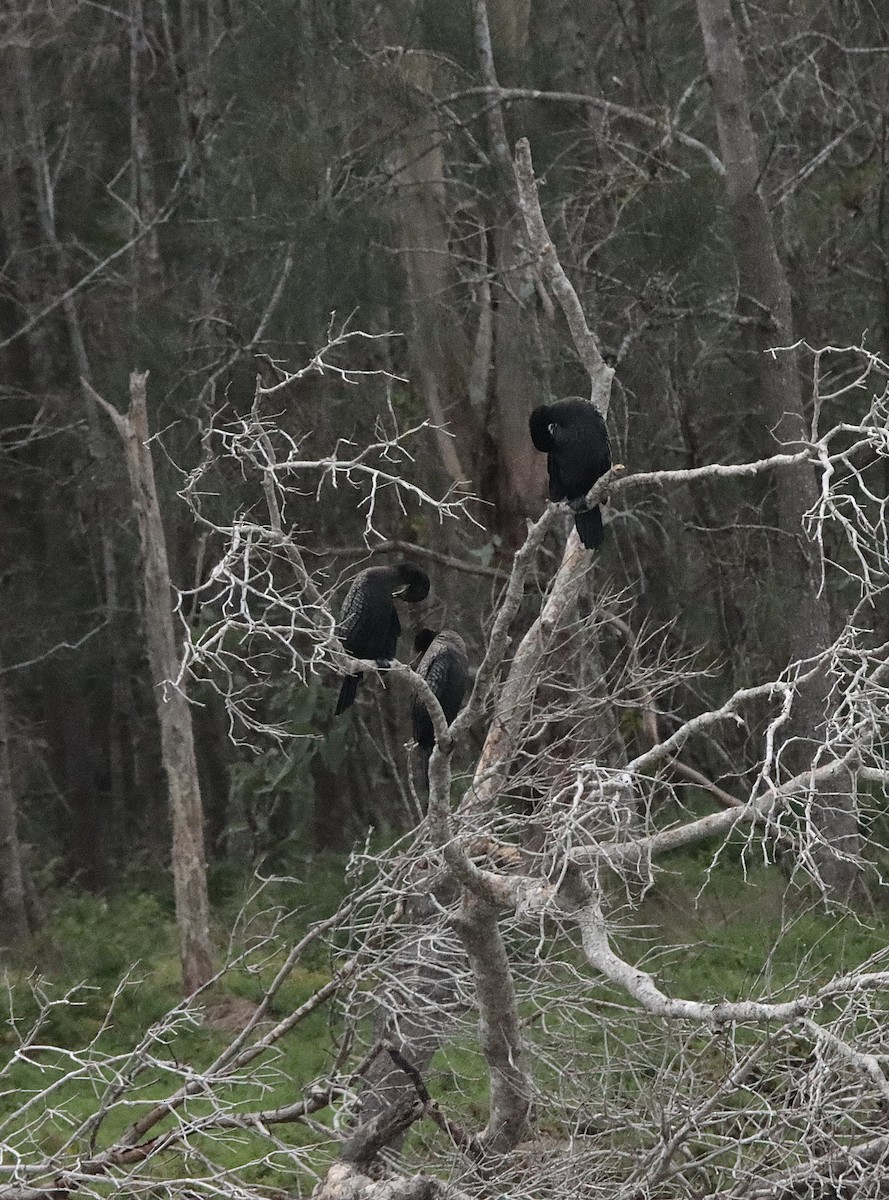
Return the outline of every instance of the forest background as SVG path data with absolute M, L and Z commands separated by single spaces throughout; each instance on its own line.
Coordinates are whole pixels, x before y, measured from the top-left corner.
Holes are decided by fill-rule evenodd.
M 10 0 L 0 26 L 0 371 L 2 375 L 0 725 L 4 853 L 16 842 L 22 894 L 5 897 L 11 970 L 84 968 L 60 949 L 107 906 L 126 915 L 109 976 L 144 955 L 139 932 L 171 921 L 170 823 L 154 681 L 146 656 L 140 543 L 123 446 L 96 395 L 125 411 L 132 369 L 147 370 L 151 445 L 172 581 L 179 594 L 177 639 L 198 642 L 213 619 L 203 607 L 233 516 L 258 505 L 242 460 L 218 460 L 198 506 L 212 431 L 252 414 L 258 373 L 266 418 L 316 461 L 344 440 L 358 448 L 427 422 L 410 444 L 412 476 L 433 496 L 476 496 L 457 517 L 383 494 L 370 533 L 366 492 L 303 482 L 287 495 L 286 521 L 329 597 L 365 562 L 412 556 L 433 578 L 423 622 L 457 628 L 480 663 L 528 522 L 545 507 L 545 463 L 526 435 L 530 409 L 554 397 L 590 394 L 589 366 L 529 245 L 512 159 L 517 138 L 528 138 L 546 227 L 614 378 L 609 417 L 614 457 L 631 474 L 763 460 L 818 423 L 855 426 L 884 377 L 889 335 L 889 30 L 875 2 L 737 4 L 731 26 L 722 2 L 523 0 L 246 4 L 218 1 L 28 4 Z M 772 472 L 616 493 L 592 591 L 610 597 L 596 652 L 607 664 L 645 661 L 652 692 L 605 682 L 613 701 L 570 750 L 614 767 L 670 734 L 691 716 L 819 651 L 843 629 L 860 594 L 842 528 L 827 526 L 820 549 L 844 565 L 820 587 L 820 563 L 799 533 L 817 482 Z M 216 945 L 254 870 L 329 879 L 330 859 L 367 835 L 390 841 L 416 824 L 407 753 L 407 686 L 368 687 L 354 715 L 331 723 L 331 676 L 278 669 L 264 675 L 246 723 L 210 665 L 190 691 Z M 661 815 L 721 808 L 760 768 L 762 723 L 740 721 L 720 740 L 696 742 L 661 797 Z M 804 900 L 848 901 L 880 931 L 886 918 L 877 879 L 849 869 L 853 848 L 822 860 Z M 868 581 L 873 645 L 889 642 L 885 562 Z M 889 455 L 870 463 L 869 494 L 885 522 Z M 478 757 L 486 726 L 476 721 L 455 753 L 458 766 Z M 562 554 L 564 528 L 542 550 L 540 595 Z M 833 847 L 855 837 L 844 814 L 821 822 Z M 781 354 L 778 384 L 766 350 L 798 341 L 818 351 Z M 688 933 L 665 899 L 646 918 Z M 725 865 L 732 898 L 745 873 L 739 857 Z M 731 90 L 732 56 L 739 49 L 745 93 Z M 518 614 L 518 630 L 531 626 L 539 595 Z M 509 802 L 532 803 L 517 784 Z

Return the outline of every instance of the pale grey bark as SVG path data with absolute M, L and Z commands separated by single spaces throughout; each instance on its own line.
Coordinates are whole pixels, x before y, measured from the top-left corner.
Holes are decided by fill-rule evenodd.
M 493 156 L 502 177 L 501 182 L 508 192 L 512 191 L 513 183 L 510 157 L 502 106 L 497 91 L 499 87 L 496 70 L 492 37 L 486 0 L 472 0 L 474 41 L 481 74 L 486 86 L 494 91 L 486 111 L 489 139 Z M 502 0 L 497 9 L 504 15 L 501 25 L 505 47 L 513 54 L 521 52 L 527 40 L 527 27 L 528 9 L 523 0 Z
M 165 539 L 150 452 L 146 399 L 147 373 L 133 372 L 130 377 L 130 408 L 124 416 L 85 386 L 111 417 L 124 444 L 142 550 L 145 605 L 146 641 L 160 727 L 163 762 L 167 778 L 173 839 L 172 865 L 184 993 L 190 995 L 208 982 L 214 972 L 210 935 L 202 809 L 195 755 L 190 706 L 183 689 L 169 684 L 179 674 L 179 655 L 176 640 Z
M 511 966 L 500 932 L 497 911 L 471 893 L 465 896 L 456 927 L 471 967 L 479 1013 L 479 1045 L 489 1071 L 490 1110 L 487 1125 L 476 1140 L 479 1149 L 486 1154 L 506 1153 L 514 1148 L 529 1132 L 531 1105 L 531 1082 L 523 1063 L 522 1038 Z
M 552 291 L 564 314 L 574 346 L 591 381 L 591 399 L 603 416 L 607 416 L 614 369 L 606 364 L 595 336 L 589 327 L 577 294 L 561 264 L 546 227 L 538 198 L 528 138 L 522 138 L 517 142 L 515 154 L 515 169 L 521 213 L 526 227 L 529 254 L 537 264 L 545 282 Z
M 454 947 L 438 937 L 431 945 L 428 930 L 423 922 L 431 917 L 435 905 L 453 901 L 455 888 L 441 879 L 432 887 L 433 905 L 420 896 L 412 903 L 412 917 L 418 924 L 417 934 L 408 938 L 397 960 L 397 984 L 389 984 L 378 992 L 379 1014 L 377 1036 L 390 1042 L 422 1078 L 426 1077 L 431 1060 L 452 1024 L 447 1012 L 454 1001 L 452 953 Z M 376 1056 L 365 1072 L 359 1119 L 359 1126 L 380 1120 L 386 1112 L 398 1109 L 416 1098 L 415 1084 L 395 1059 L 384 1053 Z M 404 1130 L 394 1132 L 388 1145 L 397 1151 L 403 1140 Z
M 410 346 L 419 386 L 436 432 L 436 441 L 445 470 L 455 484 L 471 481 L 477 442 L 482 431 L 466 401 L 470 348 L 451 301 L 458 281 L 450 248 L 443 147 L 444 134 L 436 114 L 424 109 L 406 128 L 391 159 L 393 185 L 397 190 L 402 251 L 412 318 Z M 405 82 L 426 92 L 431 88 L 433 66 L 426 54 L 415 52 L 392 65 Z
M 313 1193 L 313 1200 L 468 1200 L 467 1194 L 457 1188 L 431 1176 L 417 1175 L 407 1178 L 376 1180 L 364 1174 L 345 1163 L 337 1163 L 332 1166 L 323 1181 Z M 20 1200 L 34 1200 L 30 1196 Z
M 494 807 L 509 776 L 527 717 L 536 694 L 547 647 L 553 634 L 574 609 L 590 557 L 573 530 L 558 572 L 540 614 L 521 641 L 496 701 L 493 715 L 472 783 L 464 798 L 463 807 L 470 811 L 482 811 Z

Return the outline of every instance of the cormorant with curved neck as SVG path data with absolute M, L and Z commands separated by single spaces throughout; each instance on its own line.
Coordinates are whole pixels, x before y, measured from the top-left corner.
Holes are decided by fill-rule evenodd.
M 535 449 L 546 453 L 549 479 L 548 496 L 551 501 L 581 502 L 599 478 L 609 470 L 612 464 L 610 445 L 606 424 L 598 409 L 590 402 L 576 396 L 535 408 L 529 419 L 530 433 Z M 604 534 L 599 505 L 575 511 L 575 523 L 578 534 L 584 546 L 591 549 L 601 546 Z
M 469 678 L 467 651 L 463 638 L 454 631 L 444 630 L 436 634 L 432 630 L 424 629 L 417 634 L 415 641 L 415 653 L 424 653 L 416 671 L 424 678 L 441 705 L 447 724 L 452 723 L 461 707 Z M 412 719 L 414 739 L 419 746 L 427 763 L 435 743 L 434 728 L 425 704 L 415 694 L 412 705 Z
M 390 567 L 370 567 L 359 573 L 353 581 L 343 602 L 337 634 L 345 651 L 354 657 L 386 662 L 395 656 L 401 627 L 392 597 L 397 597 L 409 603 L 415 603 L 425 599 L 429 592 L 430 582 L 425 572 L 410 562 L 402 562 Z M 344 677 L 334 715 L 338 715 L 353 704 L 362 673 Z

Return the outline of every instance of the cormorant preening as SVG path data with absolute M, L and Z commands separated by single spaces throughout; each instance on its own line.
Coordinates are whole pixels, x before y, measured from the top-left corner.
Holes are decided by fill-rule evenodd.
M 450 630 L 444 630 L 437 634 L 425 628 L 416 635 L 415 652 L 424 654 L 417 671 L 426 681 L 441 705 L 446 721 L 450 726 L 460 709 L 468 682 L 468 664 L 466 646 L 461 636 Z M 433 724 L 425 705 L 416 695 L 411 706 L 414 738 L 428 761 L 435 743 Z
M 393 601 L 394 596 L 413 604 L 422 600 L 429 594 L 430 582 L 425 572 L 411 563 L 403 562 L 391 567 L 369 567 L 356 576 L 344 600 L 337 633 L 344 650 L 356 658 L 388 661 L 395 656 L 401 627 Z M 338 715 L 353 704 L 362 674 L 345 676 L 334 715 Z
M 569 398 L 547 405 L 538 406 L 530 415 L 529 426 L 532 440 L 537 450 L 546 453 L 549 479 L 548 494 L 551 501 L 580 501 L 612 464 L 609 440 L 605 421 L 592 403 L 579 398 Z M 597 548 L 603 541 L 603 528 L 600 510 L 597 504 L 588 510 L 575 511 L 575 523 L 579 537 L 586 548 Z

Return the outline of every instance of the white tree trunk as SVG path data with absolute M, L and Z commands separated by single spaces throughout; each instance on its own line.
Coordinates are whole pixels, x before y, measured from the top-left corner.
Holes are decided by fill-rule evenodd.
M 172 862 L 184 992 L 189 995 L 207 982 L 213 973 L 203 833 L 203 817 L 194 746 L 190 706 L 183 691 L 167 683 L 179 673 L 167 553 L 150 452 L 146 402 L 147 373 L 133 372 L 130 377 L 130 410 L 124 417 L 89 389 L 112 418 L 124 442 L 142 550 L 145 603 L 146 641 L 161 733 L 162 755 L 168 782 L 173 841 Z

